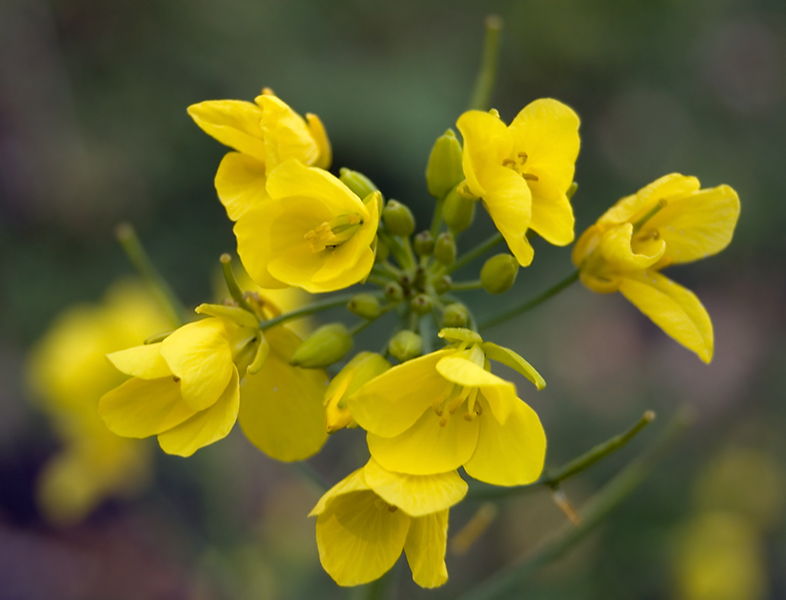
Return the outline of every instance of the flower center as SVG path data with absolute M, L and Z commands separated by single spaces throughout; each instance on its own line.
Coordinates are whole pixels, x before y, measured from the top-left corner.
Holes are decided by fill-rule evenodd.
M 315 253 L 321 252 L 327 248 L 335 247 L 352 238 L 357 231 L 363 224 L 363 220 L 361 215 L 357 213 L 344 214 L 335 218 L 330 221 L 326 221 L 307 232 L 304 236 L 309 245 L 310 250 Z
M 531 173 L 525 172 L 525 166 L 528 159 L 528 154 L 522 150 L 513 155 L 503 160 L 503 166 L 510 168 L 522 176 L 526 181 L 537 181 L 539 180 L 538 176 Z

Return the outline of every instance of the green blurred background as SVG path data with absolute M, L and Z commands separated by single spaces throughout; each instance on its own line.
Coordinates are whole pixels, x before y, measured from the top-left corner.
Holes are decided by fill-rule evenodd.
M 335 150 L 334 173 L 342 165 L 367 173 L 387 195 L 408 203 L 425 227 L 433 207 L 422 176 L 432 143 L 466 107 L 479 62 L 484 16 L 495 12 L 505 20 L 500 73 L 493 102 L 506 122 L 535 97 L 555 97 L 572 106 L 582 118 L 575 207 L 578 233 L 613 202 L 671 171 L 697 176 L 707 188 L 727 182 L 741 195 L 742 215 L 733 244 L 717 258 L 667 271 L 668 275 L 696 292 L 710 312 L 716 331 L 716 357 L 709 367 L 673 342 L 617 295 L 598 296 L 576 285 L 546 306 L 490 333 L 496 342 L 517 349 L 540 370 L 550 385 L 538 395 L 519 377 L 519 394 L 540 413 L 550 440 L 548 464 L 559 464 L 634 422 L 645 409 L 654 408 L 660 418 L 628 448 L 565 486 L 578 506 L 649 442 L 681 404 L 696 408 L 697 423 L 645 485 L 589 540 L 526 585 L 527 599 L 703 599 L 686 591 L 684 570 L 702 560 L 726 574 L 743 565 L 723 600 L 786 598 L 786 543 L 784 527 L 786 339 L 784 335 L 786 224 L 786 5 L 780 0 L 674 0 L 436 1 L 112 0 L 1 0 L 0 14 L 0 599 L 339 598 L 343 594 L 319 568 L 311 521 L 304 518 L 319 494 L 249 445 L 239 432 L 185 461 L 158 453 L 154 487 L 135 501 L 109 502 L 81 524 L 61 529 L 45 523 L 33 501 L 34 480 L 58 444 L 45 418 L 30 405 L 22 373 L 26 352 L 59 312 L 74 302 L 96 302 L 114 278 L 132 272 L 112 233 L 118 221 L 132 221 L 150 254 L 188 306 L 208 300 L 218 255 L 234 248 L 230 226 L 211 183 L 224 148 L 203 134 L 185 113 L 187 105 L 207 99 L 251 99 L 266 85 L 301 113 L 314 112 L 324 121 Z M 415 589 L 405 566 L 397 575 L 398 597 L 451 598 L 535 545 L 566 520 L 544 492 L 502 501 L 498 518 L 469 554 L 448 557 L 449 584 L 434 593 Z M 505 297 L 469 292 L 469 304 L 480 315 L 515 304 L 569 273 L 569 251 L 536 242 L 536 260 Z M 312 464 L 333 483 L 363 462 L 362 437 L 356 432 L 332 440 Z M 461 244 L 467 248 L 493 231 L 489 219 L 481 214 Z M 465 502 L 450 515 L 454 532 L 470 517 L 478 502 Z M 384 329 L 366 337 L 375 350 Z M 481 263 L 463 271 L 473 279 Z

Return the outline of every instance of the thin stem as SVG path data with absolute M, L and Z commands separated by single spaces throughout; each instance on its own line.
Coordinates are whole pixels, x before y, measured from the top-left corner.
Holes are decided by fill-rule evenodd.
M 259 328 L 264 331 L 269 328 L 291 320 L 311 315 L 326 310 L 344 305 L 356 294 L 353 293 L 334 296 L 324 300 L 315 302 L 265 321 L 261 322 Z M 372 292 L 371 294 L 381 298 L 382 292 Z
M 240 307 L 254 313 L 253 310 L 245 299 L 244 294 L 235 277 L 232 267 L 232 260 L 229 254 L 225 253 L 221 255 L 220 260 L 225 281 L 230 295 Z
M 328 490 L 331 486 L 307 461 L 296 461 L 288 463 L 288 464 L 295 473 L 306 483 L 321 494 Z
M 483 54 L 481 65 L 475 84 L 469 108 L 483 111 L 488 110 L 492 92 L 497 75 L 500 41 L 502 26 L 502 19 L 495 15 L 491 15 L 486 18 L 485 25 L 485 36 Z
M 559 558 L 570 550 L 613 512 L 645 479 L 665 453 L 690 424 L 691 419 L 685 410 L 680 410 L 661 436 L 649 450 L 633 461 L 596 494 L 581 511 L 582 523 L 577 526 L 571 523 L 561 528 L 557 533 L 546 540 L 531 554 L 523 557 L 497 573 L 475 588 L 460 596 L 458 600 L 489 600 L 512 594 L 532 575 L 554 560 Z
M 475 280 L 463 282 L 453 282 L 450 287 L 451 291 L 458 291 L 473 290 L 482 289 L 483 285 L 480 279 Z
M 502 234 L 497 232 L 460 257 L 444 271 L 450 273 L 459 269 L 492 248 L 503 240 Z
M 143 247 L 132 225 L 128 223 L 122 223 L 116 229 L 116 236 L 128 258 L 144 281 L 148 284 L 166 312 L 173 325 L 180 326 L 188 320 L 186 310 L 174 292 L 153 264 Z
M 369 283 L 385 287 L 391 280 L 387 278 L 373 275 L 369 275 L 366 280 L 366 283 Z
M 438 236 L 442 221 L 442 217 L 444 202 L 445 198 L 440 198 L 442 199 L 437 200 L 431 223 L 430 232 L 435 240 L 437 236 Z
M 489 328 L 513 318 L 530 310 L 556 295 L 564 289 L 568 287 L 579 279 L 579 273 L 577 269 L 567 277 L 548 289 L 538 296 L 527 302 L 499 315 L 494 316 L 482 322 L 479 326 L 482 329 Z
M 363 320 L 358 323 L 349 330 L 349 333 L 353 336 L 359 333 L 377 320 L 383 315 L 390 310 L 396 306 L 393 304 L 388 304 L 380 308 L 379 314 L 372 318 Z

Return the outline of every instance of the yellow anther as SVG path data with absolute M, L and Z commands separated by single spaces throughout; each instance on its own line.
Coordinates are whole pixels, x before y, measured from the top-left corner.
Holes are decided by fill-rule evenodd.
M 516 162 L 515 160 L 511 159 L 504 159 L 502 164 L 506 167 L 515 167 L 517 163 Z
M 447 423 L 447 418 L 444 418 L 444 417 L 440 419 L 439 423 L 440 427 L 444 427 Z
M 463 416 L 466 421 L 471 421 L 475 418 L 476 414 L 471 412 L 465 412 Z
M 526 162 L 528 158 L 528 154 L 523 151 L 517 152 L 517 156 L 521 159 L 521 163 L 522 165 Z
M 536 175 L 528 173 L 525 173 L 521 175 L 525 180 L 534 181 L 539 181 L 539 179 Z

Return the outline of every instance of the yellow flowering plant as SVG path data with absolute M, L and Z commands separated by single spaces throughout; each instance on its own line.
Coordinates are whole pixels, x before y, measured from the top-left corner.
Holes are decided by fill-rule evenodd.
M 508 126 L 489 105 L 489 73 L 480 78 L 472 106 L 456 120 L 461 141 L 451 129 L 437 139 L 426 166 L 426 187 L 435 200 L 432 222 L 420 231 L 407 204 L 385 197 L 368 176 L 345 167 L 330 173 L 331 149 L 322 123 L 311 114 L 304 119 L 267 90 L 252 103 L 231 100 L 205 102 L 189 106 L 189 113 L 204 131 L 235 150 L 222 159 L 215 180 L 218 196 L 234 226 L 237 253 L 253 284 L 239 285 L 227 254 L 221 258 L 228 297 L 218 304 L 202 304 L 174 330 L 128 348 L 108 350 L 108 360 L 125 381 L 103 394 L 97 410 L 109 430 L 123 437 L 156 437 L 165 452 L 187 457 L 227 436 L 237 420 L 249 440 L 269 457 L 286 462 L 303 461 L 345 429 L 363 428 L 370 461 L 331 488 L 307 464 L 297 466 L 325 491 L 313 510 L 320 564 L 340 586 L 364 585 L 385 575 L 404 551 L 416 584 L 430 589 L 447 583 L 448 510 L 467 496 L 499 498 L 541 486 L 579 529 L 559 536 L 537 556 L 487 584 L 481 584 L 473 597 L 489 597 L 514 589 L 521 577 L 563 551 L 604 518 L 647 473 L 652 456 L 630 466 L 579 514 L 560 484 L 623 446 L 654 419 L 650 410 L 633 427 L 562 466 L 545 469 L 548 425 L 518 396 L 515 383 L 491 371 L 493 361 L 519 374 L 541 391 L 546 380 L 516 351 L 494 343 L 485 330 L 537 307 L 579 279 L 596 292 L 620 291 L 671 336 L 709 362 L 713 345 L 710 319 L 694 295 L 659 275 L 662 268 L 718 253 L 730 242 L 740 209 L 736 193 L 726 185 L 703 191 L 695 178 L 669 174 L 613 206 L 583 235 L 573 249 L 574 273 L 527 301 L 478 319 L 460 294 L 481 289 L 495 296 L 514 290 L 520 268 L 531 264 L 535 255 L 527 236 L 534 232 L 552 245 L 565 246 L 574 240 L 575 165 L 580 145 L 578 116 L 572 108 L 552 98 L 530 101 Z M 471 249 L 462 247 L 478 201 L 484 202 L 498 232 Z M 318 295 L 356 286 L 367 286 L 282 309 L 265 292 L 292 288 Z M 139 246 L 124 239 L 129 256 L 165 300 L 176 301 Z M 347 318 L 323 323 L 301 338 L 289 326 L 344 306 Z M 360 332 L 384 323 L 389 329 L 375 329 L 373 348 L 356 349 Z M 499 23 L 489 21 L 487 52 L 494 57 Z M 504 240 L 510 249 L 477 265 L 475 261 Z M 477 279 L 453 280 L 473 268 Z M 462 472 L 477 481 L 465 483 Z M 485 70 L 496 64 L 487 57 Z

